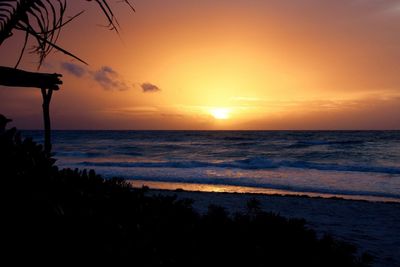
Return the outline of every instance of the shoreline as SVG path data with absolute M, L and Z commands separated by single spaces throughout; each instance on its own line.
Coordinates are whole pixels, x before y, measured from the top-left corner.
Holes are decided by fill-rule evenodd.
M 135 180 L 123 179 L 136 188 L 144 186 L 154 189 L 161 190 L 178 191 L 180 190 L 192 192 L 226 193 L 233 194 L 250 194 L 256 196 L 271 195 L 291 197 L 289 196 L 298 197 L 323 198 L 324 199 L 340 199 L 352 201 L 360 201 L 384 203 L 391 204 L 400 204 L 400 199 L 387 197 L 360 195 L 351 195 L 327 193 L 305 192 L 301 192 L 270 188 L 262 188 L 243 186 L 208 184 L 174 182 L 146 181 L 148 180 Z
M 246 211 L 246 204 L 248 200 L 256 198 L 260 203 L 261 209 L 268 212 L 273 212 L 288 218 L 301 218 L 306 220 L 308 226 L 316 231 L 318 235 L 329 234 L 339 239 L 357 245 L 358 252 L 369 252 L 375 259 L 374 266 L 400 266 L 400 203 L 386 202 L 374 202 L 362 200 L 354 200 L 335 198 L 312 197 L 291 195 L 274 195 L 239 193 L 194 191 L 155 189 L 150 188 L 148 194 L 172 196 L 176 195 L 178 199 L 192 199 L 194 209 L 201 213 L 205 213 L 210 204 L 224 207 L 230 214 Z

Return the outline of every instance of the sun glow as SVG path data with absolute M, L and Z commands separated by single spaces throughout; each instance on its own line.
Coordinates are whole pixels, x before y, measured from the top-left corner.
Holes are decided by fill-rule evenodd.
M 230 118 L 230 109 L 226 108 L 214 108 L 209 111 L 212 116 L 216 119 L 221 120 L 225 120 Z

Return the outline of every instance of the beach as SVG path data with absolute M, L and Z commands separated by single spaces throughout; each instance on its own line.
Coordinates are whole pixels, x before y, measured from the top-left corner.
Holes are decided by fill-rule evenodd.
M 357 246 L 360 252 L 367 252 L 374 257 L 374 266 L 381 267 L 396 266 L 400 266 L 400 203 L 390 203 L 340 199 L 336 198 L 326 198 L 294 196 L 252 194 L 228 193 L 178 191 L 164 190 L 153 190 L 149 190 L 149 194 L 175 195 L 180 199 L 192 199 L 194 208 L 201 213 L 205 212 L 210 204 L 218 205 L 225 208 L 232 214 L 236 212 L 242 212 L 246 210 L 246 204 L 248 200 L 255 198 L 260 201 L 262 210 L 279 214 L 285 217 L 292 218 L 303 218 L 307 221 L 307 225 L 316 231 L 318 235 L 330 234 L 340 240 L 349 242 Z

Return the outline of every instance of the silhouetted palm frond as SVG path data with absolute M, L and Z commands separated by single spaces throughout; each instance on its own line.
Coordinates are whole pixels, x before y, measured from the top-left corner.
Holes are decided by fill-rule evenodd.
M 65 20 L 65 13 L 67 9 L 67 0 L 0 0 L 0 45 L 13 34 L 13 30 L 19 30 L 25 33 L 24 45 L 17 63 L 18 65 L 25 50 L 29 37 L 32 37 L 36 43 L 34 50 L 39 56 L 39 67 L 47 55 L 54 49 L 58 50 L 86 64 L 84 61 L 66 50 L 56 45 L 61 29 L 72 20 L 83 13 L 83 11 Z M 84 0 L 90 2 L 95 2 L 100 8 L 108 22 L 108 27 L 118 33 L 119 24 L 107 0 Z M 133 7 L 128 0 L 124 0 L 125 3 L 134 11 Z M 68 0 L 72 2 L 77 0 Z

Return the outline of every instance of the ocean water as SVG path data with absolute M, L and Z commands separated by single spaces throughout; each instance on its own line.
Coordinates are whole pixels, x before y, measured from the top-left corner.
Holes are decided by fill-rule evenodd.
M 105 177 L 120 177 L 143 183 L 147 182 L 153 186 L 175 188 L 179 187 L 221 191 L 254 192 L 272 192 L 318 196 L 337 196 L 347 198 L 384 201 L 400 201 L 400 131 L 53 131 L 53 148 L 58 167 L 94 169 Z M 41 131 L 24 131 L 22 135 L 32 137 L 39 142 L 43 140 Z

